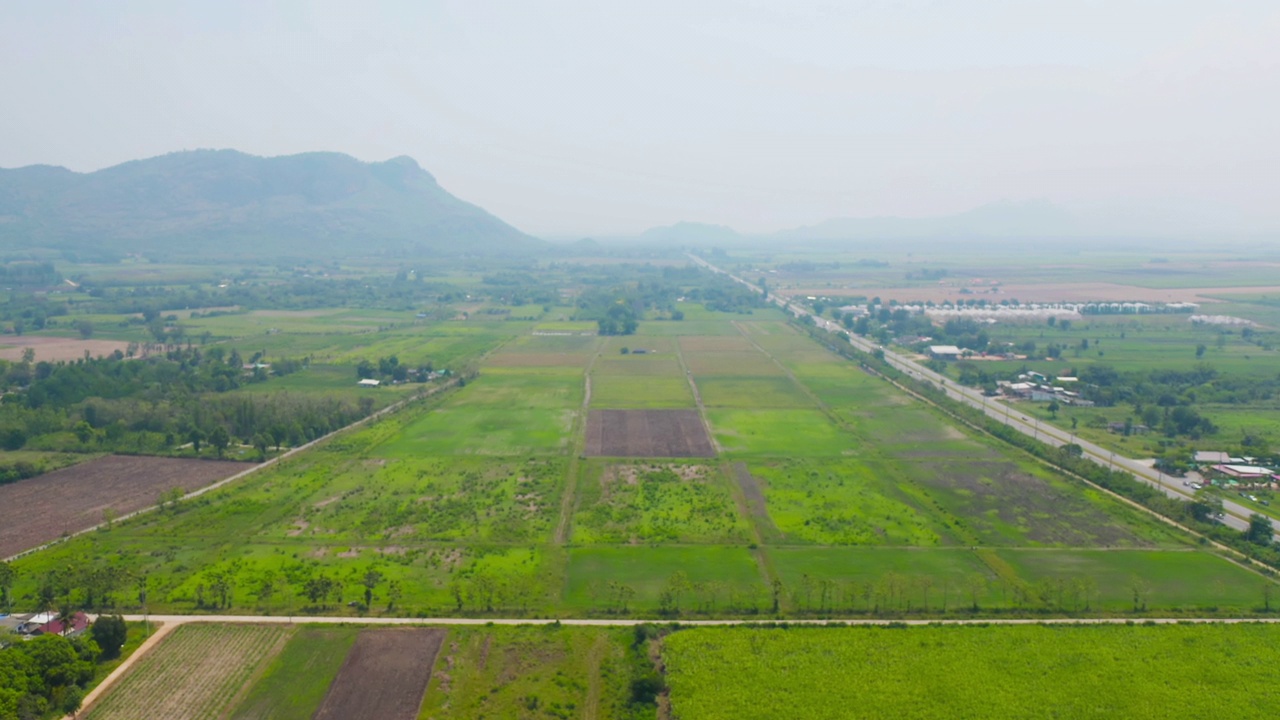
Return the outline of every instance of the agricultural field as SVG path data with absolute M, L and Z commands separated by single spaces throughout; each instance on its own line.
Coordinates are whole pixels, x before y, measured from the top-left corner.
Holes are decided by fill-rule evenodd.
M 686 320 L 642 320 L 630 336 L 604 336 L 571 319 L 499 320 L 479 306 L 438 324 L 370 313 L 381 328 L 358 337 L 391 343 L 393 333 L 461 343 L 474 365 L 464 382 L 192 502 L 81 537 L 16 562 L 15 599 L 34 601 L 42 579 L 91 556 L 123 577 L 147 576 L 150 610 L 318 615 L 747 617 L 772 616 L 1249 613 L 1268 612 L 1264 578 L 1215 554 L 1185 533 L 989 438 L 959 429 L 941 414 L 809 339 L 772 308 L 724 313 L 682 301 Z M 364 322 L 353 315 L 254 317 L 297 324 Z M 129 608 L 132 594 L 114 590 L 111 601 Z
M 595 544 L 648 544 L 662 542 L 697 543 L 744 543 L 749 539 L 748 526 L 736 509 L 727 480 L 717 466 L 694 464 L 605 464 L 593 463 L 584 483 L 578 487 L 576 512 L 573 518 L 573 543 L 578 545 Z
M 634 657 L 628 647 L 634 640 L 630 628 L 591 628 L 544 626 L 488 627 L 453 627 L 438 660 L 420 717 L 424 720 L 469 720 L 473 718 L 595 718 L 621 720 L 654 716 L 653 704 L 634 703 L 632 684 L 638 674 Z
M 247 690 L 235 709 L 229 716 L 233 720 L 311 720 L 325 698 L 361 630 L 355 627 L 337 626 L 303 626 L 294 631 L 281 651 L 271 661 L 262 675 Z
M 0 526 L 5 527 L 0 539 L 0 557 L 6 557 L 102 523 L 119 516 L 156 504 L 161 494 L 176 487 L 190 492 L 249 468 L 243 463 L 146 457 L 108 456 L 75 465 L 32 478 L 0 486 Z
M 88 720 L 136 719 L 142 717 L 163 717 L 178 720 L 222 717 L 236 702 L 245 687 L 280 649 L 289 633 L 286 626 L 192 624 L 179 627 L 143 657 L 106 693 L 82 715 Z
M 679 410 L 594 410 L 588 415 L 586 433 L 586 455 L 594 457 L 710 457 L 716 454 L 697 411 Z
M 445 636 L 445 631 L 439 629 L 414 628 L 410 629 L 366 629 L 358 635 L 324 700 L 313 717 L 317 720 L 343 720 L 360 717 L 377 718 L 389 720 L 416 720 L 431 675 L 431 669 Z
M 682 630 L 664 637 L 663 646 L 672 717 L 693 720 L 789 717 L 810 719 L 859 717 L 930 718 L 1115 718 L 1215 717 L 1264 718 L 1275 716 L 1280 697 L 1268 682 L 1273 645 L 1280 640 L 1280 626 L 1257 625 L 980 626 L 809 628 L 717 628 Z

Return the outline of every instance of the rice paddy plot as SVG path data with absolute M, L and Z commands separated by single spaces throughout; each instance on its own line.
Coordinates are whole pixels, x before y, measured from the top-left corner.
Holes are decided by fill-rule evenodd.
M 569 409 L 506 409 L 495 407 L 471 407 L 461 400 L 439 408 L 406 425 L 398 436 L 378 448 L 378 453 L 388 457 L 403 457 L 427 455 L 484 455 L 561 454 L 569 445 L 568 433 L 574 412 Z
M 707 407 L 742 408 L 813 408 L 816 404 L 788 377 L 751 377 L 747 376 L 719 377 L 699 376 L 696 381 L 703 403 Z
M 742 376 L 771 376 L 784 377 L 786 372 L 766 356 L 754 350 L 739 352 L 711 352 L 685 353 L 684 358 L 689 369 L 696 377 L 737 375 Z
M 596 408 L 637 409 L 652 408 L 694 408 L 695 401 L 687 380 L 683 376 L 663 377 L 652 377 L 617 375 L 596 373 L 592 375 L 591 394 L 591 407 Z
M 745 457 L 805 457 L 840 456 L 855 453 L 856 438 L 842 431 L 817 409 L 778 409 L 758 410 L 709 408 L 707 414 L 714 436 L 724 453 Z

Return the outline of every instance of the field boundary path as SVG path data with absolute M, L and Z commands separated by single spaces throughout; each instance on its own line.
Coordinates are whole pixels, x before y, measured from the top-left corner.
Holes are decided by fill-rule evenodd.
M 253 465 L 245 470 L 184 495 L 182 499 L 184 501 L 209 493 L 281 462 L 341 434 L 357 428 L 394 412 L 413 402 L 421 400 L 458 385 L 458 379 L 454 379 L 396 402 L 352 423 L 260 463 Z M 110 523 L 104 522 L 76 532 L 65 535 L 54 541 L 25 550 L 3 559 L 5 563 L 59 544 L 75 537 L 96 531 L 104 527 L 128 520 L 153 511 L 160 506 L 156 504 L 114 518 Z
M 714 434 L 706 413 L 706 409 L 699 390 L 684 357 L 678 336 L 674 344 L 678 362 L 692 393 L 698 413 L 714 452 L 718 456 L 722 454 L 722 450 Z
M 576 506 L 576 493 L 581 461 L 585 452 L 587 419 L 590 412 L 590 405 L 592 390 L 592 373 L 597 362 L 603 352 L 598 336 L 593 349 L 594 353 L 584 372 L 584 393 L 583 400 L 571 429 L 571 434 L 574 439 L 562 492 L 560 515 L 553 538 L 554 545 L 566 545 L 572 516 Z
M 159 642 L 176 628 L 179 623 L 164 623 L 159 626 L 130 656 L 84 696 L 81 707 L 81 712 L 90 708 L 99 698 L 103 694 L 137 662 L 153 649 Z M 74 715 L 66 715 L 63 720 L 73 720 Z

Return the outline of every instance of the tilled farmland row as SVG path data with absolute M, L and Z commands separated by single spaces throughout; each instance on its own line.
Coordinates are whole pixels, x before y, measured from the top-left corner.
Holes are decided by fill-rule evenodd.
M 245 463 L 172 458 L 108 456 L 0 487 L 0 524 L 5 530 L 0 537 L 0 559 L 55 540 L 64 534 L 74 533 L 103 523 L 107 509 L 121 516 L 155 504 L 160 494 L 176 486 L 191 492 L 251 467 Z
M 191 624 L 180 627 L 137 665 L 108 693 L 85 713 L 86 720 L 136 720 L 140 718 L 165 718 L 169 720 L 210 720 L 220 717 L 231 705 L 250 679 L 282 647 L 284 638 L 293 631 L 290 627 L 274 625 Z
M 315 720 L 413 720 L 418 716 L 436 657 L 445 637 L 445 631 L 441 629 L 415 628 L 408 629 L 365 630 L 358 637 L 315 717 Z

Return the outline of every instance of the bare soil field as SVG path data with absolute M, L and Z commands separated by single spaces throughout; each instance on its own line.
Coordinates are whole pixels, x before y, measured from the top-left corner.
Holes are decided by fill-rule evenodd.
M 0 339 L 0 359 L 12 361 L 20 361 L 26 348 L 34 348 L 36 361 L 71 361 L 83 358 L 86 351 L 93 357 L 110 355 L 117 350 L 123 352 L 128 348 L 128 343 L 119 341 L 37 336 L 7 336 Z
M 588 417 L 586 432 L 586 455 L 596 457 L 713 457 L 715 452 L 698 412 L 693 410 L 592 410 Z
M 366 630 L 361 632 L 313 720 L 414 720 L 418 717 L 423 698 L 430 680 L 435 659 L 447 632 L 440 629 L 415 628 Z
M 984 286 L 946 286 L 887 288 L 790 288 L 779 293 L 794 297 L 817 296 L 879 296 L 883 301 L 896 300 L 900 302 L 923 301 L 941 302 L 983 298 L 996 303 L 1003 299 L 1016 299 L 1022 302 L 1080 302 L 1099 301 L 1118 302 L 1129 301 L 1152 302 L 1217 302 L 1213 296 L 1234 293 L 1262 293 L 1278 291 L 1280 285 L 1226 288 L 1153 288 L 1111 283 L 1094 282 L 1090 283 L 1046 283 L 1028 284 L 1012 283 L 1000 285 L 1000 293 L 986 292 L 991 288 Z M 969 289 L 971 293 L 961 293 L 961 289 Z
M 150 457 L 108 456 L 0 487 L 0 557 L 6 557 L 57 539 L 64 533 L 73 533 L 103 523 L 106 509 L 122 515 L 153 505 L 161 493 L 174 487 L 192 491 L 251 467 L 247 463 Z

